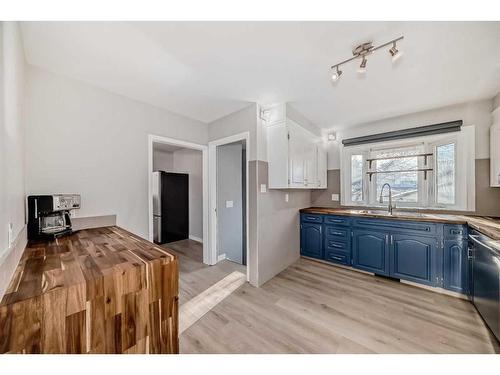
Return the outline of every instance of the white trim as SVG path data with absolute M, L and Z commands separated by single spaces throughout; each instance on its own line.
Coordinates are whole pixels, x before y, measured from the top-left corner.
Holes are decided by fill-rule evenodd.
M 226 255 L 225 253 L 223 254 L 218 255 L 217 260 L 217 262 L 219 262 L 226 259 Z
M 203 200 L 203 238 L 201 242 L 203 243 L 203 262 L 206 264 L 213 264 L 209 262 L 211 249 L 204 244 L 209 244 L 209 231 L 208 200 L 209 196 L 208 189 L 208 146 L 204 145 L 180 140 L 156 135 L 149 134 L 148 137 L 148 199 L 148 237 L 149 241 L 153 242 L 153 220 L 152 183 L 153 161 L 153 147 L 154 143 L 174 145 L 196 150 L 200 150 L 202 153 L 202 178 Z
M 193 235 L 189 235 L 189 239 L 200 243 L 203 243 L 203 239 Z
M 210 256 L 211 264 L 215 264 L 219 261 L 217 254 L 217 217 L 216 213 L 217 199 L 217 193 L 216 174 L 217 168 L 216 147 L 218 146 L 245 140 L 246 142 L 246 227 L 246 261 L 247 281 L 249 281 L 250 269 L 249 233 L 249 167 L 250 133 L 248 132 L 241 133 L 215 140 L 209 142 L 208 146 L 209 160 L 209 193 L 210 197 L 209 210 L 209 219 Z

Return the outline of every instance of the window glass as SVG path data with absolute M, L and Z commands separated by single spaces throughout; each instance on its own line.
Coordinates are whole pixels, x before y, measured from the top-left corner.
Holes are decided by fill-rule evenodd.
M 455 204 L 455 144 L 453 143 L 437 146 L 436 151 L 436 195 L 436 199 L 437 203 L 450 205 L 451 204 Z
M 410 171 L 418 169 L 418 157 L 411 156 L 419 153 L 415 147 L 410 148 L 403 148 L 392 150 L 386 150 L 378 151 L 373 153 L 374 157 L 378 159 L 387 157 L 387 159 L 377 160 L 373 162 L 373 169 L 379 173 L 372 175 L 375 181 L 376 193 L 376 200 L 379 201 L 382 186 L 386 183 L 390 184 L 392 192 L 392 198 L 393 202 L 401 202 L 418 203 L 418 186 L 419 172 L 412 172 Z M 387 203 L 389 199 L 388 189 L 384 189 L 383 202 Z
M 363 169 L 363 160 L 362 155 L 351 155 L 351 202 L 358 202 L 363 201 L 363 177 L 362 173 Z

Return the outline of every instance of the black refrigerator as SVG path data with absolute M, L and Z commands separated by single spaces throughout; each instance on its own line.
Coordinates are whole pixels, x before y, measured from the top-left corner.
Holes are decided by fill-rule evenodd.
M 160 244 L 187 239 L 189 235 L 189 174 L 175 173 L 160 171 L 155 171 L 152 178 L 153 184 L 153 236 L 154 242 Z

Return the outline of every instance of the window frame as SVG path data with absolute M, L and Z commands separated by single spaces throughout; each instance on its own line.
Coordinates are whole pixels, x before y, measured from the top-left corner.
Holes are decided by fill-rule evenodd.
M 423 177 L 423 172 L 419 172 L 418 198 L 417 203 L 407 202 L 399 202 L 398 208 L 462 211 L 475 211 L 475 126 L 465 126 L 458 132 L 411 138 L 404 140 L 381 142 L 352 146 L 341 146 L 340 155 L 341 177 L 341 206 L 350 206 L 386 208 L 387 204 L 379 204 L 376 196 L 376 178 L 372 178 L 372 183 L 367 176 L 368 164 L 366 160 L 373 151 L 378 150 L 416 146 L 421 145 L 423 152 L 434 154 L 428 158 L 427 166 L 434 169 L 428 173 L 426 182 Z M 455 205 L 437 204 L 437 147 L 451 143 L 455 143 Z M 351 155 L 363 155 L 363 200 L 358 202 L 351 201 L 351 174 L 350 167 Z M 423 167 L 424 157 L 419 157 L 418 168 Z

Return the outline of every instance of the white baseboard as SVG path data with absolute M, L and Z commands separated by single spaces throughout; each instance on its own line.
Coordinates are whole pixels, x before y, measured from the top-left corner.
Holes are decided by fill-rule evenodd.
M 27 227 L 28 226 L 24 225 L 13 242 L 11 247 L 6 250 L 0 257 L 0 300 L 1 300 L 11 281 L 11 279 L 26 247 L 27 243 Z
M 218 259 L 217 260 L 218 262 L 226 259 L 226 254 L 224 253 L 225 254 L 218 255 Z
M 193 235 L 189 235 L 189 239 L 190 239 L 197 242 L 202 243 L 203 243 L 203 240 L 202 239 L 198 237 Z

